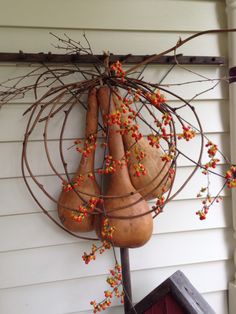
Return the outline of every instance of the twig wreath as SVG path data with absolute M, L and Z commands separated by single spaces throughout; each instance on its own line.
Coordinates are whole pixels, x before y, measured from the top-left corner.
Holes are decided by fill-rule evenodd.
M 104 62 L 100 61 L 91 68 L 80 68 L 76 63 L 66 67 L 56 68 L 43 64 L 26 75 L 11 79 L 1 83 L 0 101 L 2 105 L 18 98 L 22 98 L 28 93 L 33 91 L 36 100 L 23 115 L 29 115 L 24 137 L 21 164 L 23 179 L 32 197 L 45 214 L 61 229 L 78 238 L 94 241 L 100 240 L 100 245 L 93 244 L 90 253 L 84 253 L 82 258 L 86 264 L 95 259 L 97 254 L 113 248 L 115 265 L 107 279 L 110 288 L 104 292 L 104 300 L 91 302 L 94 313 L 105 309 L 110 305 L 113 294 L 123 302 L 125 292 L 122 287 L 121 267 L 118 261 L 114 247 L 128 248 L 141 247 L 151 238 L 153 227 L 153 219 L 163 212 L 164 206 L 173 199 L 188 183 L 195 173 L 199 170 L 207 177 L 207 185 L 198 189 L 202 204 L 196 213 L 201 220 L 205 219 L 211 205 L 221 200 L 221 192 L 226 187 L 231 188 L 236 186 L 236 168 L 221 152 L 216 144 L 209 140 L 203 131 L 200 120 L 191 101 L 182 98 L 160 83 L 145 82 L 144 71 L 149 63 L 172 51 L 176 56 L 176 50 L 189 41 L 204 34 L 236 31 L 232 30 L 212 30 L 198 33 L 178 42 L 175 46 L 132 67 L 125 66 L 119 61 L 112 64 L 109 61 L 109 54 L 104 55 Z M 58 189 L 62 189 L 59 199 L 56 199 L 34 173 L 29 160 L 28 147 L 32 135 L 39 127 L 42 131 L 45 151 L 52 174 L 58 178 Z M 71 148 L 76 150 L 81 157 L 77 171 L 72 176 L 69 170 L 64 150 L 64 134 L 76 106 L 83 106 L 87 112 L 85 135 L 83 139 L 77 139 Z M 58 146 L 63 172 L 58 170 L 51 156 L 48 144 L 50 124 L 55 116 L 64 111 L 59 132 Z M 93 55 L 91 45 L 84 34 L 85 46 L 65 35 L 63 39 L 54 35 L 59 41 L 58 48 L 63 49 L 66 54 Z M 177 162 L 180 155 L 192 163 L 193 169 L 177 189 L 174 188 Z M 186 140 L 186 144 L 197 135 L 200 137 L 198 156 L 194 160 L 181 150 L 179 143 Z M 59 221 L 43 205 L 32 188 L 34 184 L 57 206 Z M 209 189 L 210 178 L 214 175 L 222 177 L 223 185 L 216 195 L 212 196 Z M 222 174 L 216 171 L 218 164 L 223 162 L 227 164 L 228 170 Z M 195 124 L 188 121 L 182 116 L 183 109 L 194 117 Z M 84 236 L 81 232 L 87 232 L 95 229 L 97 237 Z M 167 100 L 170 96 L 179 101 L 177 106 L 171 105 Z M 100 166 L 95 168 L 95 154 L 98 150 Z M 202 158 L 205 149 L 209 158 L 208 163 L 203 163 Z M 147 201 L 155 199 L 155 205 L 149 208 Z M 148 134 L 142 134 L 140 124 L 148 130 Z M 229 78 L 216 80 L 215 86 L 222 80 L 228 82 Z M 99 120 L 99 108 L 103 121 Z M 82 76 L 80 80 L 75 79 L 77 75 Z

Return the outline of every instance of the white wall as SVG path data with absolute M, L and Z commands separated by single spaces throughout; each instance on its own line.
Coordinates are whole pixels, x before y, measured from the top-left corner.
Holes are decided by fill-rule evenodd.
M 0 280 L 0 312 L 4 314 L 48 314 L 91 313 L 90 300 L 101 298 L 106 286 L 105 282 L 107 270 L 113 265 L 112 253 L 102 256 L 93 264 L 85 266 L 81 258 L 84 251 L 88 251 L 91 244 L 85 241 L 79 241 L 65 233 L 50 222 L 41 212 L 28 193 L 21 177 L 20 162 L 23 135 L 26 119 L 22 114 L 30 104 L 30 97 L 4 105 L 0 113 Z M 1 0 L 0 23 L 0 33 L 1 51 L 14 52 L 21 50 L 27 52 L 56 51 L 50 44 L 55 40 L 49 35 L 50 31 L 62 37 L 65 32 L 73 38 L 80 39 L 84 30 L 96 54 L 108 50 L 114 53 L 150 54 L 161 51 L 175 44 L 181 35 L 182 39 L 197 31 L 216 28 L 222 28 L 226 26 L 224 1 L 136 0 L 125 1 L 105 0 L 95 1 L 87 0 L 55 1 Z M 130 251 L 133 297 L 136 303 L 177 269 L 181 269 L 212 306 L 218 314 L 227 314 L 227 284 L 233 275 L 232 250 L 231 201 L 229 193 L 223 192 L 223 202 L 212 208 L 207 220 L 201 223 L 194 214 L 201 204 L 196 198 L 197 191 L 202 182 L 202 176 L 197 174 L 186 189 L 166 209 L 155 221 L 154 235 L 148 244 L 142 248 Z M 207 135 L 223 148 L 225 152 L 229 152 L 229 125 L 227 84 L 203 94 L 194 103 Z M 227 35 L 207 35 L 189 43 L 177 52 L 192 55 L 227 56 Z M 41 140 L 37 133 L 31 144 L 31 158 L 38 176 L 42 176 L 42 180 L 51 187 L 54 194 L 58 195 L 59 190 L 44 161 L 39 162 Z M 29 65 L 1 64 L 0 82 L 32 68 Z M 190 67 L 205 77 L 217 77 L 227 69 L 213 66 Z M 177 92 L 188 99 L 207 87 L 200 84 L 179 87 Z M 174 82 L 193 79 L 192 74 L 178 68 L 169 78 L 167 82 Z M 151 68 L 148 76 L 157 82 L 166 71 L 167 67 L 160 66 Z M 68 143 L 78 136 L 82 129 L 71 128 L 67 135 Z M 181 177 L 191 169 L 189 163 L 184 159 L 180 163 L 180 171 Z M 122 308 L 117 305 L 109 313 L 122 313 Z M 212 187 L 213 193 L 221 183 L 216 179 Z M 53 206 L 41 195 L 41 199 L 53 211 Z M 189 151 L 194 151 L 197 143 L 193 142 Z M 56 143 L 56 135 L 52 134 L 52 143 Z

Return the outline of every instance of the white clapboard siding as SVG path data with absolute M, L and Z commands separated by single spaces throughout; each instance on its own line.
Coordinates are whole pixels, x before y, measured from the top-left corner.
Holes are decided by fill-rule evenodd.
M 8 178 L 17 176 L 21 176 L 21 166 L 22 142 L 6 142 L 0 144 L 1 151 L 0 160 L 0 164 L 4 165 L 4 169 L 1 172 L 1 178 Z M 27 146 L 27 159 L 34 175 L 49 175 L 54 173 L 46 157 L 44 142 L 41 141 L 29 142 Z M 188 142 L 184 140 L 179 141 L 177 147 L 183 155 L 179 157 L 178 164 L 180 166 L 191 166 L 198 161 L 201 148 L 201 140 L 200 136 L 197 136 L 192 140 Z M 74 140 L 63 141 L 64 153 L 64 157 L 67 164 L 67 169 L 70 174 L 76 171 L 81 155 L 81 154 L 76 151 L 75 147 L 71 147 L 74 145 Z M 59 141 L 52 141 L 47 143 L 50 158 L 58 173 L 64 173 L 64 168 L 60 156 Z M 209 140 L 218 145 L 223 153 L 227 156 L 229 156 L 229 137 L 228 133 L 215 134 L 217 133 L 208 136 Z M 105 151 L 98 146 L 96 157 L 96 167 L 99 168 L 102 166 L 102 157 Z M 203 155 L 202 162 L 204 164 L 210 161 L 206 150 Z M 216 157 L 221 158 L 221 163 L 225 161 L 220 155 Z M 41 156 L 41 160 L 39 164 L 38 160 L 38 156 Z
M 1 279 L 0 288 L 7 288 L 53 281 L 70 279 L 98 275 L 112 267 L 112 258 L 108 259 L 106 254 L 100 257 L 88 267 L 84 263 L 81 257 L 85 251 L 89 250 L 87 242 L 69 244 L 43 247 L 24 250 L 19 250 L 0 253 L 0 265 Z M 143 247 L 135 250 L 130 250 L 130 264 L 132 270 L 144 270 L 149 268 L 164 267 L 197 263 L 210 262 L 229 259 L 232 255 L 233 248 L 232 231 L 227 229 L 214 229 L 212 230 L 196 231 L 154 235 L 150 241 Z M 143 260 L 144 255 L 147 257 L 144 265 Z M 217 246 L 213 244 L 217 238 Z M 186 235 L 188 238 L 188 243 L 186 243 Z M 107 255 L 111 257 L 111 252 Z M 165 249 L 168 245 L 168 250 Z M 208 249 L 211 245 L 211 250 Z
M 65 244 L 77 242 L 79 240 L 63 231 L 52 222 L 42 213 L 34 213 L 30 214 L 12 215 L 0 217 L 0 228 L 6 237 L 0 239 L 0 252 L 41 247 L 48 245 Z M 201 202 L 197 200 L 174 201 L 167 205 L 164 211 L 164 214 L 160 214 L 154 221 L 154 229 L 153 234 L 161 234 L 178 232 L 196 230 L 212 229 L 219 228 L 228 228 L 232 227 L 231 205 L 229 197 L 224 197 L 222 201 L 218 204 L 214 204 L 212 207 L 208 217 L 205 221 L 200 221 L 198 217 L 195 215 L 195 211 L 201 207 Z M 52 216 L 56 218 L 58 214 L 55 212 L 51 212 Z M 96 235 L 92 233 L 85 234 L 88 236 L 96 237 Z M 84 233 L 80 235 L 85 236 Z
M 176 197 L 177 200 L 185 199 L 184 194 L 187 197 L 191 195 L 196 197 L 199 192 L 199 187 L 206 187 L 207 185 L 207 177 L 200 172 L 202 171 L 197 171 L 186 186 L 184 188 Z M 177 170 L 175 182 L 172 193 L 173 192 L 174 193 L 181 187 L 183 183 L 191 174 L 194 168 L 190 167 L 185 167 L 183 168 L 178 168 Z M 211 177 L 213 183 L 210 186 L 210 191 L 211 195 L 216 195 L 219 190 L 220 192 L 222 185 L 223 187 L 224 179 L 216 175 L 213 175 L 213 177 Z M 222 192 L 224 196 L 224 193 L 228 194 L 230 190 L 224 190 Z M 219 170 L 223 171 L 224 167 L 223 170 L 219 165 Z M 223 172 L 220 173 L 223 174 Z
M 116 30 L 90 30 L 50 28 L 20 28 L 2 27 L 0 30 L 1 39 L 5 42 L 2 48 L 2 52 L 17 52 L 21 50 L 25 52 L 46 52 L 50 51 L 56 53 L 62 53 L 62 50 L 56 48 L 58 41 L 49 33 L 52 33 L 64 39 L 65 33 L 74 40 L 81 41 L 82 45 L 86 45 L 83 36 L 84 31 L 92 47 L 94 53 L 100 54 L 104 51 L 110 51 L 111 53 L 124 54 L 130 53 L 137 54 L 151 54 L 160 52 L 169 48 L 175 45 L 180 37 L 184 39 L 193 34 L 191 31 L 183 32 L 181 30 L 174 32 L 168 32 L 158 29 L 153 32 L 142 32 L 134 30 L 130 31 Z M 199 37 L 177 49 L 177 53 L 183 53 L 186 55 L 227 56 L 227 43 L 225 34 L 208 34 Z M 209 30 L 214 25 L 209 25 Z M 24 37 L 21 36 L 23 31 Z M 132 40 L 132 45 L 129 44 Z M 223 14 L 220 15 L 222 19 Z
M 38 205 L 34 203 L 24 183 L 22 178 L 13 178 L 9 179 L 0 179 L 1 198 L 0 209 L 1 215 L 16 214 L 23 212 L 34 212 L 38 210 Z M 207 177 L 200 172 L 197 172 L 186 187 L 177 195 L 175 199 L 180 200 L 187 200 L 196 197 L 199 192 L 200 188 L 206 186 L 207 182 Z M 61 189 L 61 181 L 54 176 L 40 176 L 36 178 L 44 187 L 49 194 L 57 200 Z M 32 181 L 32 179 L 26 178 L 32 188 L 33 192 L 36 194 L 39 201 L 47 210 L 55 209 L 55 204 L 51 201 L 49 201 L 47 197 Z M 177 170 L 176 187 L 175 191 L 179 188 L 184 179 L 186 179 L 193 170 L 192 167 L 182 167 Z M 210 191 L 212 195 L 216 195 L 221 188 L 224 181 L 218 176 L 213 176 L 214 183 L 210 187 Z M 221 195 L 229 195 L 229 190 L 223 190 Z
M 227 100 L 208 100 L 198 101 L 190 102 L 195 108 L 201 122 L 202 122 L 202 126 L 205 133 L 216 133 L 229 131 L 228 108 Z M 22 140 L 26 127 L 27 117 L 21 115 L 30 107 L 26 104 L 10 104 L 2 107 L 0 118 L 0 142 L 9 142 Z M 69 139 L 84 137 L 85 113 L 85 109 L 79 105 L 72 110 L 73 114 L 70 115 L 70 127 L 65 129 L 64 138 Z M 60 130 L 59 126 L 63 118 L 63 112 L 61 112 L 51 120 L 49 126 L 48 139 L 58 139 L 58 135 Z M 42 140 L 44 124 L 43 123 L 39 124 L 36 131 L 30 136 L 31 140 Z M 182 117 L 191 124 L 196 125 L 196 120 L 193 115 L 183 110 L 181 112 Z M 212 121 L 216 124 L 212 124 L 205 119 L 206 112 L 210 112 Z M 147 135 L 150 131 L 147 127 L 144 129 L 145 125 L 139 122 Z M 15 127 L 13 128 L 8 128 L 9 122 L 9 119 Z M 179 102 L 168 102 L 173 106 L 179 105 Z M 143 114 L 145 118 L 147 114 L 145 110 Z M 7 128 L 8 132 L 4 132 Z
M 203 296 L 208 303 L 213 307 L 211 308 L 218 309 L 216 310 L 215 310 L 217 314 L 224 314 L 228 312 L 228 301 L 227 303 L 228 297 L 226 289 L 225 291 L 218 291 L 213 293 L 209 293 L 203 294 Z
M 9 314 L 13 314 L 16 306 L 19 312 L 26 314 L 42 314 L 50 309 L 50 313 L 74 313 L 72 312 L 87 313 L 86 309 L 90 309 L 89 300 L 99 300 L 104 297 L 102 295 L 107 286 L 105 280 L 107 276 L 101 275 L 94 278 L 97 279 L 93 282 L 93 277 L 77 278 L 70 280 L 61 280 L 54 282 L 11 288 L 13 289 L 2 289 L 0 297 L 2 308 Z M 232 274 L 233 269 L 231 261 L 218 261 L 218 262 L 194 264 L 181 266 L 181 269 L 200 292 L 208 294 L 212 289 L 218 293 L 223 293 L 227 288 L 227 281 Z M 179 269 L 175 266 L 173 267 L 157 268 L 144 271 L 135 271 L 131 272 L 133 289 L 138 291 L 134 296 L 134 302 L 137 303 L 144 295 L 148 293 L 168 277 Z M 225 276 L 215 276 L 215 274 L 225 273 Z M 43 302 L 39 302 L 38 295 L 40 295 Z M 118 301 L 114 300 L 114 305 L 119 305 Z M 144 281 L 144 276 L 148 276 L 148 280 Z M 84 296 L 82 291 L 87 291 L 87 294 Z M 117 313 L 122 313 L 121 307 Z M 225 312 L 220 312 L 216 311 L 216 313 L 222 314 Z M 113 313 L 113 309 L 107 313 Z M 205 280 L 200 280 L 203 276 Z M 14 297 L 14 303 L 11 301 Z M 77 261 L 77 269 L 79 267 Z M 51 266 L 48 264 L 48 268 Z
M 225 26 L 225 19 L 224 15 L 218 16 L 218 12 L 224 10 L 224 4 L 220 1 L 169 1 L 163 0 L 161 1 L 149 0 L 147 6 L 146 2 L 132 0 L 128 2 L 124 0 L 117 2 L 114 0 L 103 0 L 99 2 L 99 6 L 94 6 L 94 1 L 90 0 L 85 2 L 81 0 L 70 0 L 70 6 L 62 0 L 49 2 L 45 0 L 34 4 L 29 0 L 23 0 L 20 4 L 13 1 L 2 0 L 3 9 L 0 15 L 0 26 L 31 27 L 44 27 L 48 28 L 53 27 L 83 29 L 94 29 L 143 30 L 147 31 L 158 30 L 165 30 L 168 23 L 168 30 L 176 31 L 176 23 L 178 23 L 179 30 L 191 31 L 202 30 L 207 28 L 216 28 Z M 191 16 L 191 23 L 186 19 L 178 19 L 185 12 L 186 16 Z M 38 15 L 32 16 L 27 12 L 33 12 L 37 12 Z M 61 10 L 55 10 L 57 5 Z M 198 20 L 201 15 L 201 22 Z M 27 7 L 27 11 L 23 9 Z
M 88 265 L 84 265 L 81 256 L 90 250 L 92 242 L 75 238 L 60 229 L 44 215 L 29 193 L 23 181 L 20 168 L 22 141 L 29 115 L 21 115 L 35 100 L 31 92 L 23 98 L 12 100 L 1 108 L 0 115 L 0 313 L 7 314 L 92 314 L 90 300 L 103 300 L 103 291 L 107 289 L 106 278 L 115 261 L 110 250 Z M 94 52 L 100 54 L 106 51 L 116 54 L 151 54 L 161 52 L 175 45 L 180 38 L 184 39 L 198 31 L 226 27 L 225 2 L 216 0 L 158 0 L 120 1 L 110 0 L 92 1 L 72 0 L 68 3 L 62 0 L 42 1 L 37 3 L 27 0 L 19 1 L 1 0 L 0 29 L 1 52 L 43 52 L 64 53 L 56 47 L 58 42 L 50 32 L 62 37 L 66 34 L 85 45 L 84 31 Z M 181 269 L 188 278 L 214 309 L 217 314 L 227 314 L 227 295 L 228 283 L 233 277 L 233 235 L 230 190 L 220 192 L 223 198 L 221 202 L 212 206 L 205 221 L 200 221 L 195 212 L 201 208 L 201 201 L 196 196 L 202 186 L 206 186 L 207 178 L 199 170 L 189 183 L 154 221 L 153 238 L 142 248 L 130 250 L 133 302 L 137 302 L 177 270 Z M 219 146 L 225 154 L 229 156 L 229 115 L 227 83 L 216 85 L 218 79 L 227 77 L 227 66 L 176 66 L 162 83 L 164 87 L 188 100 L 198 95 L 191 103 L 195 108 L 207 137 Z M 43 122 L 30 136 L 28 157 L 36 178 L 57 201 L 61 188 L 61 181 L 53 174 L 46 161 L 43 144 Z M 186 55 L 227 56 L 227 34 L 209 34 L 200 37 L 179 48 L 176 52 Z M 76 105 L 65 130 L 64 141 L 65 154 L 70 174 L 74 172 L 80 159 L 74 148 L 67 150 L 76 138 L 84 137 L 85 111 L 80 105 Z M 49 127 L 49 149 L 57 169 L 61 174 L 63 170 L 59 157 L 58 140 L 63 112 L 51 119 Z M 0 83 L 13 84 L 8 79 L 23 75 L 37 68 L 37 64 L 0 63 Z M 189 160 L 181 157 L 179 161 L 174 192 L 194 169 Z M 171 66 L 149 66 L 144 73 L 145 81 L 158 83 Z M 35 184 L 27 177 L 34 193 L 42 205 L 56 218 L 56 204 L 49 200 Z M 198 133 L 196 138 L 188 143 L 179 140 L 179 147 L 191 158 L 196 158 L 200 138 Z M 212 196 L 220 190 L 223 180 L 220 176 L 212 176 L 210 190 Z M 185 108 L 177 112 L 189 123 L 197 127 L 193 114 Z M 104 314 L 122 314 L 124 308 L 116 301 Z M 182 103 L 173 95 L 165 93 L 170 105 L 178 106 Z M 223 176 L 227 168 L 222 161 L 217 171 Z M 149 128 L 138 121 L 145 135 L 150 133 Z M 81 77 L 76 74 L 65 81 L 80 81 Z M 143 116 L 151 123 L 148 113 L 143 111 Z M 203 154 L 203 162 L 208 162 L 207 154 Z M 99 164 L 101 154 L 97 153 L 96 159 Z M 27 82 L 34 83 L 33 76 Z M 150 208 L 156 202 L 150 201 Z M 38 97 L 44 92 L 42 88 Z
M 29 194 L 25 185 L 21 178 L 16 179 L 12 178 L 13 179 L 4 179 L 0 180 L 0 188 L 1 192 L 0 215 L 4 216 L 17 214 L 32 213 L 39 212 L 40 210 L 33 200 Z M 55 182 L 57 182 L 54 177 L 40 177 L 40 182 L 46 183 L 50 189 L 48 190 L 53 197 L 58 198 L 61 188 L 59 184 L 57 186 Z M 39 201 L 45 205 L 48 210 L 52 210 L 56 208 L 47 200 L 47 198 L 40 194 Z M 180 199 L 180 204 L 183 199 L 192 201 L 190 200 L 196 195 L 191 193 L 188 195 L 185 193 Z M 186 203 L 187 208 L 191 208 L 195 206 L 194 205 Z M 166 207 L 168 208 L 172 208 L 172 202 Z M 6 192 L 11 191 L 11 196 Z M 199 202 L 197 199 L 195 202 Z M 186 205 L 182 205 L 184 207 Z M 36 191 L 36 189 L 33 190 Z
M 228 306 L 227 303 L 227 292 L 225 291 L 218 291 L 214 293 L 204 293 L 202 294 L 204 298 L 213 308 L 217 308 L 216 314 L 225 314 Z M 111 308 L 106 310 L 106 314 L 119 314 L 123 313 L 122 310 L 121 306 L 114 306 Z M 79 311 L 73 312 L 75 311 L 66 314 L 90 314 L 91 312 L 91 310 L 89 311 L 77 312 Z

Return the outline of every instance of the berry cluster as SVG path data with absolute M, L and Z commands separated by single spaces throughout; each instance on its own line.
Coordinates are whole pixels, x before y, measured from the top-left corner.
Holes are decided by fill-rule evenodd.
M 144 95 L 145 98 L 153 105 L 158 108 L 160 108 L 162 104 L 166 102 L 166 98 L 161 94 L 160 90 L 155 91 L 157 92 L 151 93 L 149 92 Z
M 91 180 L 95 180 L 95 176 L 94 173 L 91 172 L 87 174 L 87 177 Z
M 115 231 L 115 227 L 113 227 L 111 226 L 108 218 L 105 218 L 103 221 L 102 229 L 101 230 L 101 234 L 104 239 L 108 239 L 110 241 L 112 240 L 113 234 Z
M 220 159 L 216 158 L 215 157 L 218 151 L 218 146 L 210 141 L 208 141 L 206 145 L 204 146 L 208 148 L 207 153 L 208 153 L 208 157 L 210 158 L 209 162 L 207 162 L 204 166 L 204 170 L 202 172 L 203 174 L 207 174 L 209 168 L 215 169 L 217 165 L 220 161 Z
M 228 188 L 232 188 L 236 187 L 236 166 L 232 165 L 234 166 L 231 166 L 229 170 L 226 172 L 225 177 L 227 181 L 225 182 L 227 182 L 227 186 Z
M 115 76 L 122 79 L 123 82 L 126 74 L 127 73 L 123 70 L 122 65 L 120 62 L 120 61 L 116 61 L 118 62 L 112 64 L 110 67 L 110 71 L 114 72 Z
M 208 214 L 209 208 L 212 203 L 212 197 L 210 196 L 208 188 L 204 187 L 203 186 L 197 196 L 198 197 L 202 197 L 203 195 L 203 193 L 207 192 L 206 196 L 202 202 L 203 205 L 202 209 L 197 211 L 196 214 L 197 215 L 198 215 L 200 220 L 202 220 L 206 219 L 206 215 Z
M 87 176 L 90 180 L 95 180 L 95 175 L 91 172 L 90 172 L 85 175 L 80 174 L 73 178 L 72 181 L 68 182 L 65 180 L 62 181 L 62 189 L 67 192 L 68 192 L 76 188 L 77 187 L 81 186 L 84 182 Z
M 112 246 L 111 243 L 105 240 L 104 240 L 99 247 L 94 244 L 92 246 L 91 251 L 88 255 L 85 251 L 84 254 L 82 257 L 83 261 L 84 259 L 85 264 L 89 264 L 90 262 L 91 261 L 96 259 L 96 254 L 98 251 L 100 255 L 101 254 L 105 252 L 105 250 L 109 250 Z
M 168 154 L 170 153 L 165 153 L 161 156 L 161 160 L 164 162 L 170 162 L 172 159 L 173 158 L 172 155 Z
M 127 165 L 128 161 L 127 157 L 125 156 L 120 160 L 114 160 L 112 156 L 110 155 L 106 155 L 105 158 L 105 164 L 104 169 L 100 168 L 99 170 L 98 168 L 98 173 L 101 174 L 110 174 L 115 173 L 118 167 L 122 168 L 122 167 Z
M 88 157 L 91 152 L 95 151 L 97 145 L 96 142 L 97 138 L 96 135 L 92 134 L 85 140 L 83 147 L 78 146 L 83 142 L 80 140 L 76 140 L 75 143 L 77 145 L 76 150 L 80 153 L 81 153 L 83 157 Z
M 87 203 L 79 205 L 78 211 L 72 211 L 71 213 L 72 219 L 78 222 L 82 222 L 87 216 L 93 212 L 97 205 L 99 203 L 103 200 L 100 199 L 95 197 L 92 197 Z
M 204 206 L 203 209 L 197 211 L 196 214 L 197 215 L 198 215 L 200 220 L 205 220 L 206 219 L 206 215 L 207 215 L 209 209 L 208 206 Z
M 208 169 L 211 168 L 215 169 L 217 165 L 220 161 L 220 159 L 216 158 L 212 158 L 209 162 L 204 165 L 204 170 L 202 172 L 203 174 L 207 174 L 208 173 Z
M 151 134 L 150 135 L 149 134 L 147 138 L 149 142 L 149 144 L 153 147 L 160 148 L 160 141 L 161 137 L 159 135 L 155 135 Z
M 105 125 L 109 126 L 116 125 L 117 125 L 121 128 L 116 132 L 118 132 L 122 135 L 129 134 L 137 141 L 141 139 L 143 137 L 141 133 L 139 131 L 139 126 L 137 123 L 133 123 L 134 119 L 139 115 L 135 110 L 128 106 L 128 102 L 126 100 L 126 103 L 121 104 L 119 109 L 117 109 L 111 113 L 107 114 L 104 115 L 104 117 Z M 122 113 L 126 113 L 124 112 L 129 112 L 129 114 L 127 118 L 122 117 Z
M 111 113 L 107 114 L 104 115 L 103 119 L 106 123 L 106 125 L 111 126 L 116 124 L 120 126 L 122 122 L 121 121 L 121 112 L 117 109 L 116 111 Z
M 172 180 L 174 178 L 176 171 L 174 168 L 170 168 L 168 174 L 168 178 Z
M 98 252 L 101 254 L 106 250 L 111 248 L 112 245 L 111 242 L 115 228 L 111 226 L 110 225 L 108 217 L 103 220 L 101 231 L 101 236 L 107 240 L 103 240 L 101 246 L 98 247 L 94 244 L 93 244 L 91 249 L 91 253 L 87 254 L 85 251 L 82 257 L 83 261 L 84 259 L 85 264 L 88 264 L 91 260 L 95 260 L 96 258 L 96 253 Z
M 188 141 L 195 137 L 196 133 L 193 129 L 190 128 L 190 126 L 183 126 L 182 129 L 183 127 L 183 131 L 182 133 L 178 135 L 178 136 L 179 141 L 181 139 L 186 139 L 184 140 Z
M 137 124 L 130 126 L 129 131 L 131 134 L 132 138 L 136 139 L 135 140 L 135 141 L 139 141 L 143 136 L 139 131 L 139 125 Z
M 132 102 L 138 102 L 141 98 L 142 95 L 143 97 L 143 91 L 142 93 L 141 89 L 138 89 L 134 91 L 134 92 L 130 90 L 128 90 L 129 95 L 132 95 L 133 97 Z
M 213 204 L 214 202 L 219 203 L 222 199 L 222 197 L 220 196 L 212 197 L 209 192 L 209 186 L 207 187 L 202 187 L 197 195 L 198 198 L 203 197 L 205 198 L 202 201 L 202 209 L 197 211 L 196 214 L 197 215 L 198 215 L 200 220 L 205 220 L 210 208 Z
M 62 183 L 62 187 L 64 191 L 68 192 L 72 190 L 73 189 L 72 185 L 74 184 L 72 182 L 70 183 L 65 180 L 63 180 Z
M 96 245 L 94 244 L 93 244 L 91 249 L 91 253 L 87 254 L 85 251 L 84 254 L 82 257 L 83 261 L 84 259 L 85 264 L 89 264 L 90 262 L 91 261 L 96 259 L 96 255 L 95 254 L 97 251 L 98 250 Z
M 78 175 L 73 179 L 75 187 L 76 186 L 80 186 L 84 183 L 85 179 L 85 176 L 81 174 Z
M 204 146 L 208 148 L 208 151 L 207 151 L 209 158 L 211 158 L 215 157 L 215 156 L 218 151 L 218 146 L 215 144 L 211 142 L 213 141 L 208 141 L 208 143 Z
M 134 154 L 137 161 L 137 163 L 133 163 L 132 166 L 134 168 L 135 174 L 138 177 L 140 177 L 142 173 L 142 175 L 146 175 L 147 173 L 147 171 L 142 161 L 146 156 L 146 154 L 144 150 L 139 147 L 135 145 L 134 150 Z M 128 158 L 130 153 L 128 151 Z
M 137 160 L 137 161 L 141 162 L 146 156 L 146 154 L 145 150 L 142 149 L 136 145 L 135 144 L 134 151 L 135 157 Z M 130 155 L 130 152 L 129 153 Z
M 165 112 L 162 117 L 163 124 L 166 126 L 171 124 L 170 123 L 173 121 L 171 114 L 167 112 Z
M 152 208 L 157 215 L 161 212 L 162 212 L 162 209 L 165 203 L 165 197 L 163 196 L 161 196 L 157 198 L 156 203 L 153 207 L 152 205 Z
M 71 213 L 71 216 L 73 220 L 77 222 L 82 222 L 87 216 L 88 218 L 88 212 L 85 206 L 84 208 L 81 204 L 79 207 L 79 213 L 78 211 L 74 211 L 74 209 Z
M 111 305 L 111 299 L 114 295 L 118 298 L 120 298 L 122 304 L 124 301 L 124 292 L 119 290 L 122 282 L 122 278 L 121 267 L 119 264 L 116 264 L 114 268 L 115 269 L 110 270 L 110 275 L 106 280 L 109 285 L 112 289 L 113 290 L 105 290 L 104 293 L 105 299 L 102 301 L 98 303 L 95 301 L 91 301 L 90 303 L 93 307 L 93 313 L 96 313 L 106 309 Z
M 139 177 L 142 175 L 140 174 L 145 175 L 147 174 L 147 171 L 145 167 L 142 163 L 138 162 L 140 163 L 133 164 L 134 170 L 135 170 L 135 174 L 138 178 Z
M 100 311 L 105 310 L 111 305 L 111 301 L 110 298 L 106 298 L 105 300 L 97 304 L 97 302 L 95 300 L 90 302 L 90 303 L 93 307 L 93 313 L 102 312 Z

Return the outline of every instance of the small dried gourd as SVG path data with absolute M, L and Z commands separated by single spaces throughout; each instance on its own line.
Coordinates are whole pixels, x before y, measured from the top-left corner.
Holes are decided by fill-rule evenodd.
M 97 197 L 100 195 L 100 188 L 94 176 L 94 161 L 98 122 L 98 107 L 96 93 L 96 88 L 90 90 L 88 96 L 88 103 L 86 119 L 85 142 L 86 148 L 91 144 L 91 150 L 88 155 L 82 154 L 82 157 L 75 175 L 71 181 L 75 182 L 79 180 L 82 183 L 75 187 L 76 193 L 72 188 L 67 192 L 64 188 L 60 195 L 58 205 L 58 215 L 63 225 L 69 230 L 73 232 L 87 232 L 94 229 L 93 222 L 94 224 L 94 215 L 88 212 L 92 210 L 88 204 L 96 202 Z M 86 209 L 87 213 L 79 212 L 84 208 Z M 94 194 L 94 197 L 90 196 Z

